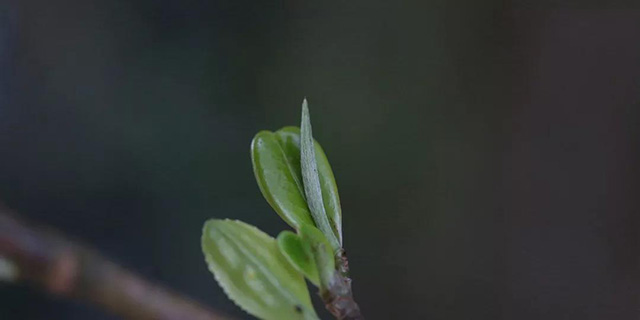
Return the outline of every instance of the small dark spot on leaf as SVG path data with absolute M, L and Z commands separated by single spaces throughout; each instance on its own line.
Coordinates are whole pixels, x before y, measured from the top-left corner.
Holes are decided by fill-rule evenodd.
M 295 307 L 295 311 L 298 313 L 302 313 L 303 311 L 302 307 L 300 305 L 296 305 Z

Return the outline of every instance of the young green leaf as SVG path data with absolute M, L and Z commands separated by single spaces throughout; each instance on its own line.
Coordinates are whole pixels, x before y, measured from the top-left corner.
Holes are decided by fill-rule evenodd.
M 315 263 L 314 264 L 317 270 L 321 285 L 331 278 L 335 272 L 335 262 L 333 252 L 330 243 L 321 231 L 310 225 L 303 225 L 299 231 L 299 235 L 305 248 L 308 250 L 308 254 Z M 321 255 L 318 260 L 318 255 Z
M 277 238 L 278 245 L 282 253 L 292 265 L 316 286 L 320 287 L 320 276 L 324 276 L 324 278 L 330 278 L 335 271 L 335 263 L 330 244 L 322 232 L 311 225 L 305 224 L 298 230 L 299 234 L 296 234 L 290 231 L 284 231 L 279 234 Z M 315 255 L 322 254 L 331 257 L 321 265 L 317 265 Z
M 318 270 L 310 247 L 307 243 L 303 243 L 302 239 L 296 234 L 290 231 L 282 231 L 277 238 L 278 245 L 282 253 L 293 266 L 316 286 L 319 286 L 319 281 Z
M 304 195 L 299 158 L 290 152 L 291 142 L 280 138 L 277 133 L 266 131 L 261 131 L 254 138 L 251 144 L 251 154 L 254 173 L 261 192 L 267 201 L 286 223 L 297 229 L 303 224 L 313 224 Z
M 330 254 L 330 250 L 325 250 L 329 247 L 326 244 L 322 243 L 314 248 L 314 255 L 316 265 L 328 265 L 330 261 L 334 261 L 333 255 Z M 332 285 L 335 281 L 337 274 L 337 270 L 327 270 L 326 272 L 322 272 L 319 277 L 320 282 L 320 286 L 321 296 L 325 292 L 332 291 Z
M 254 138 L 251 145 L 251 152 L 254 172 L 257 182 L 264 197 L 279 215 L 291 226 L 298 230 L 302 224 L 314 224 L 306 200 L 301 169 L 300 128 L 289 126 L 275 132 L 263 131 L 259 132 Z M 322 148 L 318 142 L 314 140 L 316 161 L 317 165 L 325 210 L 332 228 L 340 243 L 342 242 L 341 225 L 341 209 L 337 186 L 330 165 Z
M 274 239 L 256 228 L 240 221 L 212 219 L 206 222 L 203 229 L 202 242 L 202 247 L 205 258 L 210 270 L 226 293 L 237 305 L 249 313 L 261 319 L 304 320 L 318 318 L 312 306 L 307 288 L 302 276 L 291 265 L 281 253 Z
M 333 249 L 337 250 L 341 248 L 341 242 L 336 234 L 336 229 L 330 222 L 325 209 L 317 162 L 315 152 L 315 146 L 313 138 L 308 107 L 306 99 L 302 103 L 301 132 L 301 165 L 304 189 L 307 201 L 311 214 L 316 226 L 322 231 L 329 241 Z

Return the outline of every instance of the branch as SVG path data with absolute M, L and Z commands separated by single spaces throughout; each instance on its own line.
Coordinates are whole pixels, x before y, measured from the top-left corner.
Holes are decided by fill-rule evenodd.
M 336 255 L 337 270 L 333 273 L 329 279 L 325 279 L 321 285 L 320 296 L 325 304 L 326 309 L 338 320 L 365 320 L 358 305 L 353 297 L 351 282 L 352 281 L 349 277 L 349 268 L 346 253 L 344 249 L 340 249 Z M 317 265 L 323 265 L 323 263 L 317 260 Z M 315 259 L 318 259 L 317 254 Z
M 124 269 L 92 249 L 68 239 L 54 231 L 39 227 L 32 227 L 22 222 L 6 208 L 0 205 L 0 257 L 8 260 L 18 267 L 18 280 L 25 280 L 34 284 L 51 293 L 61 296 L 90 302 L 127 319 L 157 319 L 165 320 L 182 319 L 205 320 L 228 319 L 220 314 L 200 305 L 189 299 L 178 295 L 158 285 L 145 281 L 134 273 Z

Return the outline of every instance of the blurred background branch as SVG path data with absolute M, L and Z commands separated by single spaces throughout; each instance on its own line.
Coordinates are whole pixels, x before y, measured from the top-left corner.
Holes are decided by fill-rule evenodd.
M 69 298 L 81 300 L 95 304 L 113 313 L 128 319 L 181 319 L 210 320 L 227 318 L 185 297 L 179 295 L 159 285 L 147 281 L 116 264 L 89 247 L 69 239 L 53 230 L 31 226 L 21 221 L 15 213 L 0 204 L 0 255 L 2 259 L 0 276 L 7 281 L 27 281 L 53 294 Z

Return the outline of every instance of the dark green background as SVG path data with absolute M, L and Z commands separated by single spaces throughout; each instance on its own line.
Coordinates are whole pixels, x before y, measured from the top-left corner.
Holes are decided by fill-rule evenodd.
M 301 98 L 309 98 L 315 136 L 322 144 L 332 164 L 342 198 L 345 243 L 353 273 L 355 294 L 367 319 L 637 319 L 640 308 L 639 128 L 640 110 L 640 9 L 623 4 L 573 6 L 531 1 L 186 1 L 10 0 L 0 4 L 0 199 L 26 217 L 55 227 L 90 244 L 126 266 L 234 316 L 247 317 L 226 298 L 206 268 L 199 244 L 202 224 L 210 217 L 241 219 L 275 235 L 286 227 L 260 195 L 251 170 L 249 143 L 257 131 L 299 124 Z M 96 308 L 48 296 L 27 285 L 0 284 L 0 319 L 115 319 Z

